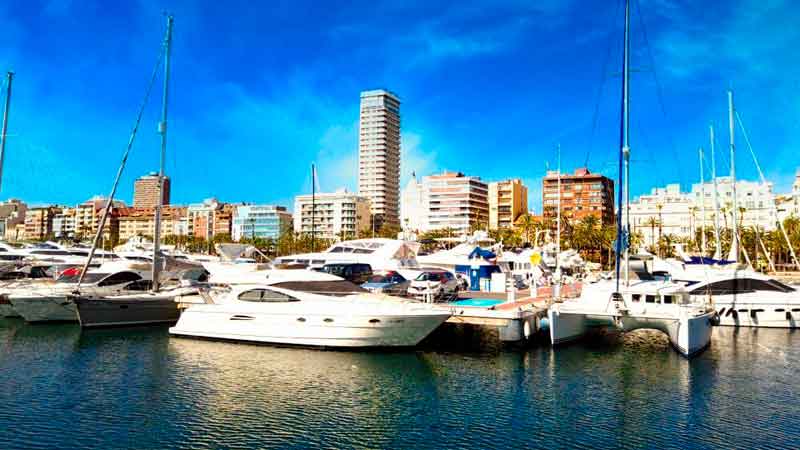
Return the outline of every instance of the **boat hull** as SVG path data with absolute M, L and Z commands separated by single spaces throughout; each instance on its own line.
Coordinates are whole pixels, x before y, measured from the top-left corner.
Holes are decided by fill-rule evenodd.
M 800 328 L 800 303 L 722 303 L 716 302 L 715 307 L 719 315 L 719 326 L 747 327 L 782 328 Z
M 0 303 L 0 317 L 19 317 L 19 314 L 14 310 L 13 306 L 9 303 Z
M 341 316 L 306 314 L 249 314 L 229 312 L 214 312 L 195 307 L 191 307 L 185 311 L 176 325 L 169 330 L 171 334 L 178 336 L 284 345 L 337 348 L 406 347 L 414 347 L 450 317 L 450 313 L 411 315 L 351 315 Z
M 146 325 L 169 323 L 175 323 L 178 319 L 180 314 L 177 303 L 171 298 L 128 298 L 124 299 L 108 298 L 89 298 L 77 297 L 73 299 L 77 307 L 78 318 L 82 327 L 87 328 Z
M 15 311 L 25 320 L 32 323 L 49 322 L 73 322 L 78 321 L 75 304 L 63 295 L 59 296 L 44 296 L 10 296 L 9 299 Z
M 557 345 L 567 343 L 582 338 L 592 328 L 602 327 L 615 328 L 625 332 L 641 329 L 655 329 L 664 332 L 669 338 L 670 342 L 675 349 L 684 356 L 691 357 L 701 352 L 710 345 L 712 329 L 711 325 L 716 313 L 712 311 L 693 316 L 683 316 L 675 318 L 655 317 L 613 314 L 601 312 L 560 311 L 556 308 L 551 308 L 548 312 L 549 325 L 552 345 Z

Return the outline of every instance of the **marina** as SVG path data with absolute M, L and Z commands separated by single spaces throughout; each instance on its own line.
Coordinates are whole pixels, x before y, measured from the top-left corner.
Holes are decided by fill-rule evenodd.
M 727 5 L 714 23 L 696 6 L 619 0 L 616 5 L 400 5 L 324 6 L 250 5 L 230 23 L 220 21 L 231 5 L 177 6 L 177 13 L 142 3 L 122 12 L 90 7 L 91 24 L 71 4 L 9 8 L 6 64 L 22 60 L 19 76 L 9 68 L 0 82 L 0 193 L 0 316 L 0 449 L 226 448 L 797 448 L 800 419 L 795 380 L 800 353 L 800 172 L 794 152 L 796 110 L 781 104 L 792 85 L 792 46 L 772 37 L 736 54 L 727 46 L 762 39 L 800 8 L 783 5 Z M 42 16 L 44 23 L 16 25 L 17 17 Z M 731 37 L 752 27 L 759 35 Z

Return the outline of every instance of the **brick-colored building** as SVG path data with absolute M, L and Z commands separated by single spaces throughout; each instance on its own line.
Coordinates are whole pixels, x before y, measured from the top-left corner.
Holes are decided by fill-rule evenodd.
M 494 230 L 502 228 L 509 228 L 513 227 L 517 219 L 522 215 L 528 213 L 528 189 L 520 179 L 511 179 L 503 181 L 489 183 L 489 228 Z
M 49 237 L 52 233 L 52 223 L 54 215 L 61 209 L 49 206 L 44 207 L 36 207 L 28 209 L 25 216 L 24 229 L 24 240 L 41 240 Z
M 602 175 L 592 173 L 586 168 L 578 168 L 571 174 L 561 173 L 561 208 L 562 218 L 571 221 L 577 221 L 588 216 L 596 216 L 604 225 L 614 224 L 614 181 Z M 558 185 L 558 171 L 548 171 L 543 180 L 543 217 L 550 219 L 555 219 L 557 215 L 557 208 L 559 196 Z
M 125 241 L 135 236 L 146 236 L 150 238 L 154 237 L 155 225 L 155 208 L 121 208 L 118 213 L 119 241 Z M 187 208 L 178 206 L 166 206 L 162 208 L 161 233 L 162 238 L 171 235 L 181 235 L 186 233 L 186 229 L 185 225 L 187 214 Z
M 137 179 L 134 184 L 134 192 L 133 207 L 138 208 L 152 208 L 156 206 L 158 202 L 158 195 L 159 191 L 158 180 L 158 174 L 153 172 Z M 163 183 L 162 204 L 167 206 L 170 202 L 170 177 L 164 176 Z

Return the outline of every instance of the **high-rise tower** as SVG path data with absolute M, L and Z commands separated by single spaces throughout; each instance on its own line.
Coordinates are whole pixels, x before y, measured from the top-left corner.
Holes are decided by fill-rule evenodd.
M 385 90 L 372 90 L 361 92 L 359 139 L 359 181 L 358 186 L 359 194 L 371 199 L 371 215 L 377 230 L 383 224 L 394 227 L 399 227 L 400 131 L 400 99 L 394 94 Z

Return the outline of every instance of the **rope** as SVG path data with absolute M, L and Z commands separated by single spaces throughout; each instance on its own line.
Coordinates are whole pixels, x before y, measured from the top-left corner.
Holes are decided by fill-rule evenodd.
M 640 26 L 642 30 L 643 37 L 651 69 L 656 86 L 657 92 L 657 97 L 662 115 L 666 122 L 671 122 L 667 114 L 664 99 L 662 86 L 657 72 L 654 58 L 652 53 L 652 49 L 649 41 L 646 28 L 641 11 L 641 6 L 639 0 L 636 0 L 637 9 Z M 667 136 L 675 161 L 679 161 L 677 149 L 672 135 L 670 132 Z M 678 172 L 680 179 L 685 179 L 682 168 L 682 165 L 678 164 Z
M 606 53 L 601 72 L 601 81 L 599 84 L 595 98 L 595 105 L 592 118 L 592 128 L 590 136 L 590 140 L 584 163 L 584 167 L 589 167 L 589 160 L 593 149 L 599 117 L 600 102 L 604 86 L 607 79 L 606 75 L 608 66 L 610 59 L 613 40 L 613 37 L 609 37 L 609 40 Z M 618 16 L 621 3 L 623 3 L 619 0 L 617 6 L 614 17 Z
M 127 146 L 123 154 L 122 160 L 107 201 L 106 207 L 99 223 L 97 231 L 93 241 L 93 244 L 86 262 L 81 272 L 76 288 L 78 291 L 84 278 L 101 238 L 103 234 L 105 224 L 113 204 L 113 200 L 121 177 L 140 125 L 142 117 L 148 103 L 150 95 L 156 79 L 166 47 L 162 44 L 159 54 L 143 99 L 139 109 L 137 117 L 131 132 Z
M 735 111 L 735 115 L 738 123 L 743 134 L 743 136 L 750 152 L 762 183 L 766 184 L 767 182 L 754 151 L 749 138 L 738 111 Z M 772 211 L 775 215 L 775 220 L 776 220 L 789 249 L 790 253 L 797 268 L 800 269 L 800 262 L 799 262 L 783 223 L 778 217 L 777 205 L 773 194 Z

